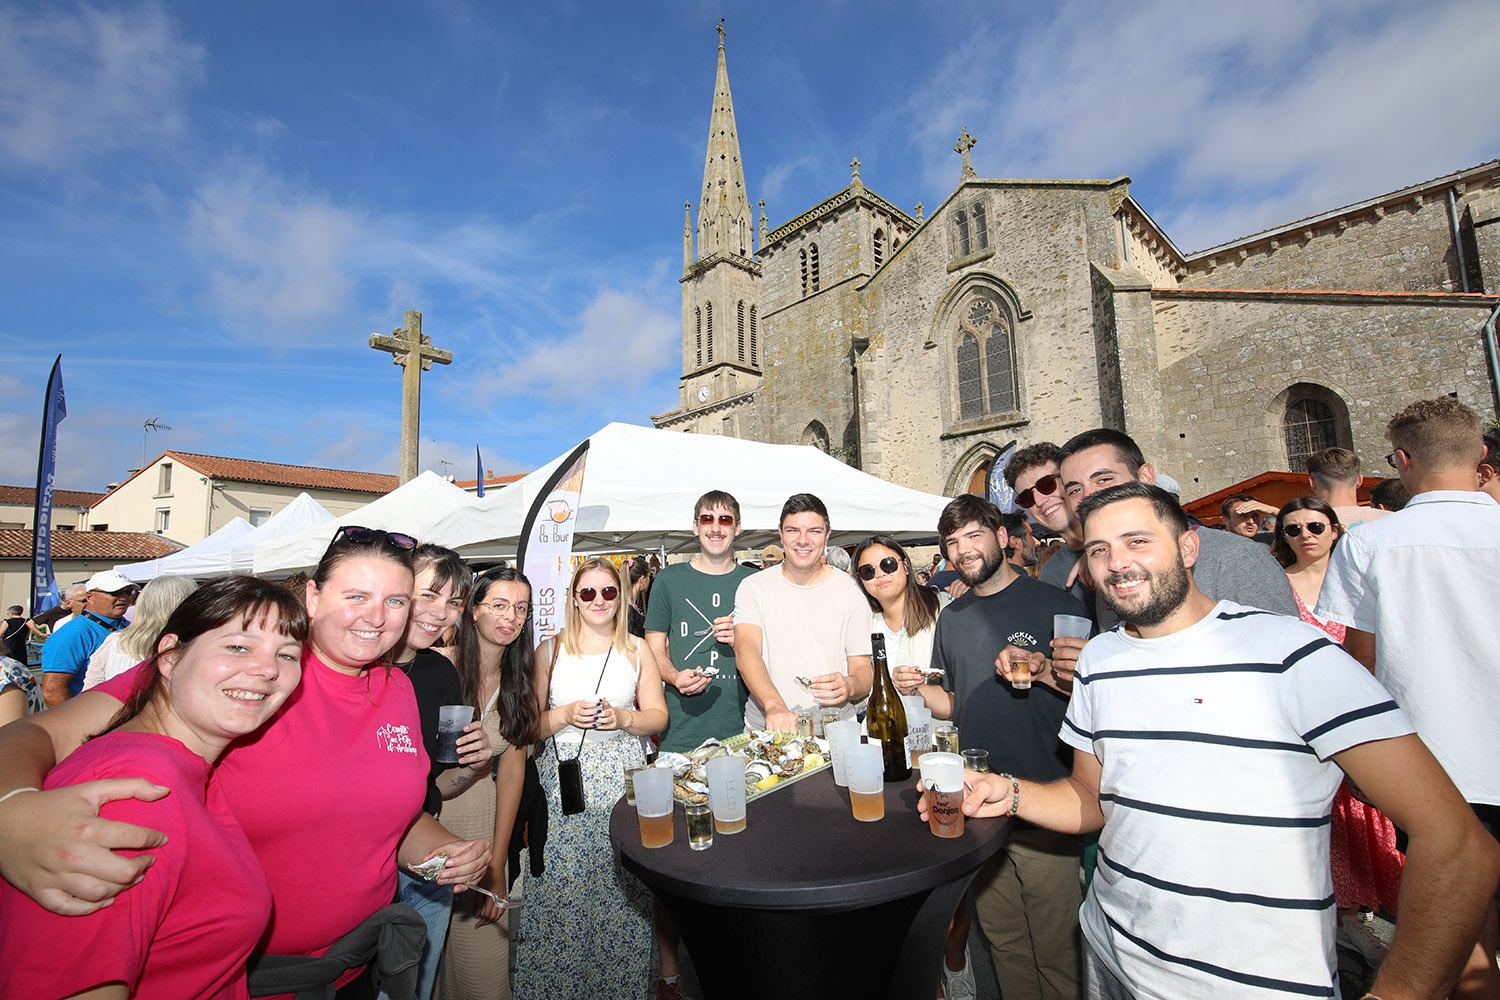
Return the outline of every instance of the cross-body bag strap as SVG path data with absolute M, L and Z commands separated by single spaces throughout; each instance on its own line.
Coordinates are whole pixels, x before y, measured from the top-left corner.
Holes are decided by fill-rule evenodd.
M 598 678 L 594 692 L 595 696 L 602 685 L 602 679 L 606 670 L 613 648 L 612 644 L 607 653 Z M 587 731 L 581 735 L 578 751 L 574 758 L 581 757 L 581 752 L 587 738 Z M 551 669 L 555 667 L 556 657 L 556 642 L 554 638 L 554 650 L 552 663 L 549 669 L 549 690 L 551 681 Z M 557 748 L 555 733 L 552 738 L 554 750 L 554 754 L 558 760 L 562 760 Z

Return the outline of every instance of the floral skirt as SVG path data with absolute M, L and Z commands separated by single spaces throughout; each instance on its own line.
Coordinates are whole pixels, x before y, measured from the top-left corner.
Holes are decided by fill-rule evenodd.
M 1364 906 L 1396 915 L 1400 879 L 1404 868 L 1404 855 L 1398 850 L 1396 832 L 1392 822 L 1376 808 L 1353 797 L 1346 783 L 1341 785 L 1333 804 L 1331 823 L 1331 851 L 1332 875 L 1337 905 L 1341 910 Z
M 586 811 L 564 816 L 559 795 L 555 741 L 548 741 L 537 757 L 538 772 L 548 799 L 549 817 L 544 876 L 524 875 L 524 906 L 510 913 L 515 966 L 514 995 L 518 1000 L 569 1000 L 573 998 L 634 1000 L 651 996 L 654 947 L 650 895 L 639 880 L 619 866 L 609 838 L 609 815 L 624 793 L 623 765 L 645 762 L 639 738 L 624 733 L 610 740 L 584 745 L 581 756 Z M 564 758 L 573 756 L 576 739 L 563 748 Z

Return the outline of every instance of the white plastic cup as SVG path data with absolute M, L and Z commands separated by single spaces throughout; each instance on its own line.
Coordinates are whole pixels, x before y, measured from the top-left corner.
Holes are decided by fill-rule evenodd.
M 884 787 L 884 763 L 879 745 L 857 744 L 848 748 L 846 755 L 846 773 L 854 818 L 865 822 L 880 820 L 884 815 L 883 793 Z
M 900 698 L 909 721 L 912 710 L 925 707 L 925 701 L 923 697 L 919 695 L 902 695 Z
M 962 836 L 964 828 L 964 818 L 961 809 L 965 789 L 963 780 L 964 762 L 960 755 L 940 752 L 922 754 L 918 761 L 921 776 L 920 783 L 927 793 L 930 830 L 935 836 L 949 838 Z
M 964 759 L 958 754 L 939 752 L 929 752 L 919 756 L 918 765 L 922 786 L 927 789 L 948 792 L 958 792 L 964 789 Z
M 470 705 L 440 705 L 437 734 L 438 746 L 436 759 L 438 763 L 456 763 L 460 760 L 456 743 L 463 734 L 463 729 L 473 720 L 474 708 Z
M 910 758 L 914 764 L 920 755 L 925 753 L 932 747 L 933 739 L 932 725 L 933 719 L 930 709 L 923 707 L 915 707 L 907 709 L 907 748 Z
M 671 843 L 673 838 L 673 772 L 666 768 L 646 768 L 635 774 L 636 808 L 641 829 L 643 847 L 663 847 Z
M 1054 637 L 1072 637 L 1088 640 L 1093 629 L 1092 622 L 1087 618 L 1064 614 L 1056 614 L 1053 620 L 1053 631 Z
M 718 832 L 728 834 L 739 832 L 745 828 L 746 812 L 746 758 L 739 756 L 723 756 L 709 760 L 706 766 L 709 800 L 713 811 L 715 827 Z
M 833 774 L 836 785 L 843 787 L 848 785 L 846 762 L 848 749 L 859 743 L 859 724 L 857 720 L 850 719 L 827 725 L 827 739 L 829 743 Z

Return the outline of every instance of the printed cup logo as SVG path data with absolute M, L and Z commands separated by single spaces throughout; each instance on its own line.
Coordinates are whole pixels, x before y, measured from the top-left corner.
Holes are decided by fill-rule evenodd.
M 559 499 L 555 499 L 547 502 L 548 510 L 550 516 L 555 523 L 561 524 L 566 522 L 573 513 L 566 501 Z

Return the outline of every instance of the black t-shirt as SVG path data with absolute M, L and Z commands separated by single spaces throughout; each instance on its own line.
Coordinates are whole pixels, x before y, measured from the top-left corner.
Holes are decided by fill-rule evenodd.
M 3 630 L 3 640 L 6 651 L 6 655 L 24 664 L 27 662 L 27 643 L 29 632 L 24 617 L 9 617 L 5 619 Z
M 455 666 L 444 656 L 434 649 L 419 651 L 412 663 L 405 668 L 414 688 L 421 722 L 423 745 L 430 762 L 429 783 L 424 810 L 433 816 L 439 812 L 442 800 L 435 779 L 440 772 L 459 765 L 437 763 L 437 735 L 440 706 L 463 704 L 461 684 Z
M 1019 575 L 999 593 L 983 597 L 970 590 L 943 610 L 937 621 L 931 665 L 945 670 L 944 688 L 953 693 L 954 715 L 962 747 L 989 750 L 991 769 L 1035 781 L 1051 781 L 1071 774 L 1073 751 L 1058 736 L 1067 708 L 1067 698 L 1052 688 L 1036 682 L 1027 691 L 1016 691 L 995 671 L 995 658 L 1004 647 L 1011 644 L 1051 655 L 1052 619 L 1055 614 L 1086 615 L 1078 601 L 1056 587 Z

